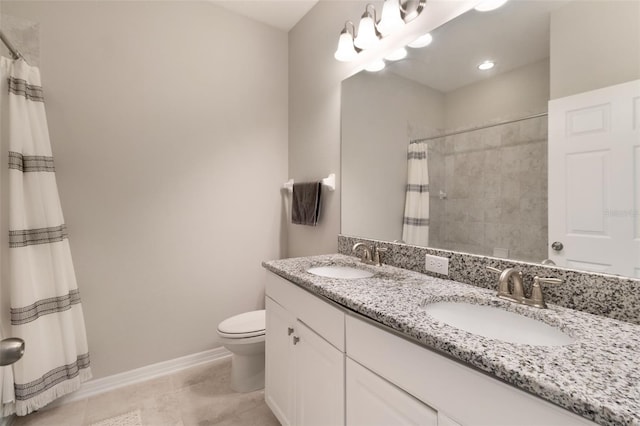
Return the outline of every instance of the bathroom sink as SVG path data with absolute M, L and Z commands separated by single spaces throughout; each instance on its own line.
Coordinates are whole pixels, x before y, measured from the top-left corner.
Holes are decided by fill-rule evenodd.
M 345 266 L 321 266 L 317 267 L 313 267 L 306 270 L 313 275 L 329 278 L 350 279 L 357 279 L 373 277 L 374 273 L 366 270 Z
M 573 343 L 574 339 L 557 328 L 531 318 L 496 307 L 462 302 L 436 302 L 424 305 L 424 310 L 432 317 L 451 326 L 468 332 L 486 337 L 511 343 L 541 346 L 561 346 Z

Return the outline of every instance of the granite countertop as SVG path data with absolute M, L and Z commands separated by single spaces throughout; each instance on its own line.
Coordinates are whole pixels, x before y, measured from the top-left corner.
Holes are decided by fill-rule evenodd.
M 528 391 L 602 425 L 640 425 L 640 326 L 553 305 L 546 309 L 533 308 L 498 299 L 494 291 L 385 265 L 380 266 L 364 265 L 357 258 L 338 254 L 268 261 L 263 263 L 265 268 L 308 290 L 389 327 L 427 347 L 441 351 L 459 360 L 491 374 L 521 389 Z M 563 346 L 536 346 L 503 342 L 472 334 L 437 321 L 427 314 L 422 307 L 427 303 L 452 300 L 499 306 L 557 327 L 575 339 L 574 343 Z M 375 273 L 374 277 L 349 280 L 319 277 L 305 271 L 312 266 L 345 265 L 369 270 Z

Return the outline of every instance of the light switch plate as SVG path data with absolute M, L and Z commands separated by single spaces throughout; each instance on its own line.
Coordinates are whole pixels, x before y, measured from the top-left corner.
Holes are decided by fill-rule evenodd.
M 425 257 L 425 267 L 426 271 L 440 274 L 448 276 L 448 266 L 449 260 L 447 257 L 443 257 L 426 254 Z

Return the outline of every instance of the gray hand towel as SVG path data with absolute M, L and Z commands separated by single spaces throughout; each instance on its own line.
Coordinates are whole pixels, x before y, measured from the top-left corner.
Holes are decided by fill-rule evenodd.
M 319 215 L 321 190 L 322 185 L 321 182 L 313 182 L 309 183 L 293 183 L 292 206 L 292 223 L 297 224 L 315 226 L 317 225 Z

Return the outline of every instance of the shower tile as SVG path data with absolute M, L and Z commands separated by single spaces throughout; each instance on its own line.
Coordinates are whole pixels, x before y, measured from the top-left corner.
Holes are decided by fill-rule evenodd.
M 474 132 L 478 141 L 479 146 L 483 148 L 493 148 L 501 146 L 501 138 L 502 130 L 500 126 L 491 127 L 484 129 L 479 130 Z
M 546 117 L 542 117 L 544 118 L 540 118 L 525 120 L 520 122 L 519 131 L 519 141 L 538 141 L 547 138 L 547 122 Z
M 515 144 L 518 142 L 519 134 L 519 127 L 518 123 L 510 123 L 500 127 L 501 133 L 500 138 L 501 136 L 501 146 L 507 146 Z
M 457 153 L 465 152 L 478 148 L 476 140 L 472 137 L 470 133 L 464 133 L 452 136 L 453 147 L 453 151 Z
M 539 225 L 535 228 L 539 230 L 539 226 L 546 222 L 547 214 L 544 205 L 543 199 L 540 197 L 531 197 L 527 196 L 520 199 L 520 214 L 522 223 L 529 225 Z
M 490 224 L 497 224 L 501 223 L 502 211 L 502 207 L 499 202 L 500 199 L 496 197 L 490 197 L 492 198 L 487 198 L 483 201 L 484 209 L 483 208 L 484 215 L 484 219 L 485 223 Z

